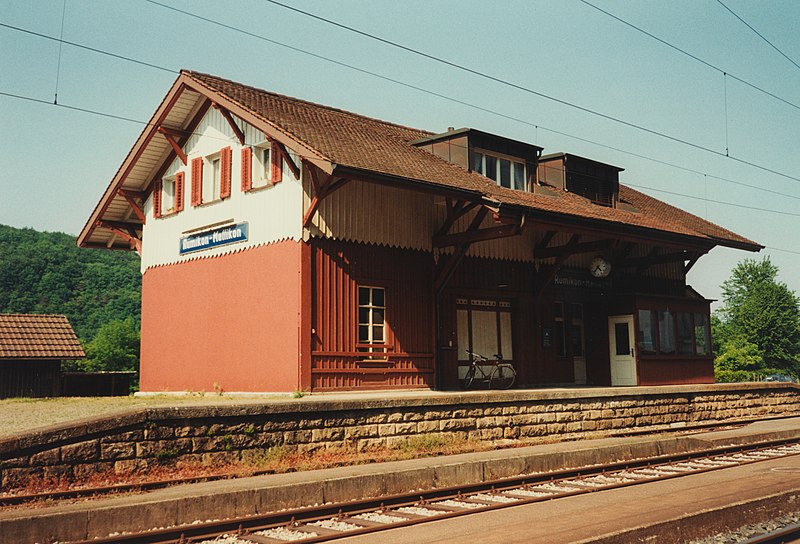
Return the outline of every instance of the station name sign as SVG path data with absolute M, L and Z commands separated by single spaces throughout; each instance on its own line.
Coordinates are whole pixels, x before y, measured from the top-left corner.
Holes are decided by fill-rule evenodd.
M 611 287 L 611 283 L 610 278 L 597 278 L 587 277 L 588 273 L 582 271 L 562 270 L 552 280 L 553 285 L 562 287 L 591 290 L 594 289 L 607 289 Z
M 179 248 L 179 254 L 182 255 L 244 241 L 248 240 L 248 222 L 236 223 L 238 224 L 229 225 L 211 230 L 192 234 L 181 238 Z

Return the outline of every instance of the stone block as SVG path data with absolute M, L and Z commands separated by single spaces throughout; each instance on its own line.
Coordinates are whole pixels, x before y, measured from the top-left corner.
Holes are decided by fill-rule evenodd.
M 22 468 L 7 468 L 2 471 L 2 489 L 7 490 L 18 487 L 23 486 L 33 478 L 37 477 L 41 478 L 43 475 L 43 469 L 40 467 L 24 467 Z
M 191 439 L 191 452 L 203 452 L 212 451 L 215 447 L 216 443 L 214 439 L 209 437 L 196 437 Z
M 215 452 L 205 453 L 201 455 L 201 461 L 203 465 L 210 466 L 232 463 L 238 462 L 240 458 L 239 451 L 221 451 L 219 452 Z
M 144 431 L 144 440 L 154 440 L 165 439 L 173 437 L 175 433 L 173 428 L 166 426 L 157 425 L 151 424 L 146 424 Z
M 137 471 L 146 469 L 150 464 L 145 460 L 139 459 L 131 459 L 129 460 L 120 460 L 113 463 L 113 469 L 116 474 L 128 474 Z
M 445 420 L 440 422 L 440 429 L 442 432 L 465 431 L 475 429 L 475 422 L 470 419 L 452 419 L 450 420 Z
M 393 436 L 397 434 L 396 429 L 396 424 L 378 424 L 378 436 L 383 437 Z
M 439 432 L 439 421 L 427 421 L 423 421 L 417 422 L 417 432 L 421 434 Z
M 125 442 L 121 443 L 100 443 L 100 460 L 112 460 L 132 458 L 136 456 L 136 448 L 134 443 L 128 443 Z
M 396 434 L 400 435 L 404 435 L 415 434 L 417 431 L 417 422 L 408 422 L 406 423 L 399 423 L 395 424 L 395 430 Z
M 424 420 L 424 414 L 418 412 L 412 411 L 403 413 L 403 421 L 410 422 L 414 422 Z
M 79 473 L 73 473 L 73 465 L 55 465 L 53 466 L 46 466 L 42 467 L 42 478 L 53 482 L 60 481 L 71 480 L 74 474 L 76 479 L 80 479 Z M 75 468 L 80 467 L 85 465 L 76 465 Z M 92 464 L 87 466 L 93 466 Z
M 378 425 L 363 425 L 361 426 L 351 427 L 344 429 L 344 434 L 345 438 L 359 439 L 377 437 L 378 435 Z
M 114 470 L 114 462 L 100 462 L 98 463 L 93 463 L 77 464 L 72 467 L 72 472 L 75 479 L 79 481 L 88 479 L 92 476 L 106 472 L 110 472 Z
M 340 428 L 326 428 L 324 429 L 316 429 L 312 430 L 312 436 L 311 440 L 313 443 L 324 442 L 341 441 L 344 436 L 344 431 Z
M 67 445 L 61 447 L 61 458 L 63 462 L 71 462 L 92 461 L 97 459 L 99 454 L 99 440 L 91 440 Z
M 47 450 L 31 455 L 28 465 L 33 466 L 54 465 L 60 462 L 59 450 L 57 447 L 52 449 Z M 2 466 L 9 466 L 5 460 Z
M 309 443 L 312 438 L 312 431 L 307 429 L 305 430 L 289 431 L 283 432 L 283 443 L 288 445 L 292 445 Z

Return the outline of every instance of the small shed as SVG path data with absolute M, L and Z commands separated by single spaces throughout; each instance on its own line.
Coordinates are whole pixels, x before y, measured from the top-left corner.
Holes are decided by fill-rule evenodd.
M 60 364 L 62 360 L 84 359 L 85 353 L 66 316 L 61 315 L 11 314 L 0 314 L 0 398 L 17 397 L 44 397 L 59 396 L 61 392 Z

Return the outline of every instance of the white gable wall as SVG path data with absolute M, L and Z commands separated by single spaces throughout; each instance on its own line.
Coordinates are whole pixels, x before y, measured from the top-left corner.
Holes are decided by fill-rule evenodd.
M 141 268 L 142 272 L 151 267 L 214 256 L 285 239 L 300 240 L 302 235 L 303 196 L 302 181 L 295 179 L 290 169 L 284 164 L 282 182 L 245 193 L 241 190 L 241 145 L 224 117 L 215 108 L 210 108 L 183 148 L 187 156 L 187 165 L 175 157 L 164 175 L 169 176 L 181 171 L 185 173 L 183 193 L 184 209 L 178 213 L 154 218 L 152 194 L 145 204 L 146 223 L 143 229 Z M 231 197 L 194 207 L 191 204 L 191 162 L 193 158 L 213 155 L 229 145 L 232 151 L 231 184 Z M 234 223 L 248 222 L 248 240 L 181 256 L 179 252 L 180 239 L 189 231 L 230 220 Z M 245 146 L 263 145 L 267 140 L 262 132 L 236 118 L 237 125 L 245 132 Z M 299 157 L 289 151 L 296 164 L 301 167 Z M 253 171 L 256 176 L 258 164 L 254 157 Z

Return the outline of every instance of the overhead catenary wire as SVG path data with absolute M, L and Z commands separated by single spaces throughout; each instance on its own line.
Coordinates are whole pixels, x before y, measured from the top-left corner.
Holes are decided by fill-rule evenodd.
M 797 68 L 800 69 L 800 65 L 775 45 L 768 39 L 723 2 L 721 0 L 717 0 L 717 2 L 737 19 L 765 42 L 772 48 Z
M 54 106 L 70 110 L 93 115 L 115 119 L 146 126 L 155 126 L 154 124 L 146 121 L 138 120 L 133 118 L 70 105 L 61 103 L 54 104 L 46 100 L 33 97 L 0 91 L 0 96 L 4 96 L 50 106 Z M 788 212 L 777 210 L 750 206 L 724 201 L 706 198 L 673 191 L 670 191 L 628 182 L 623 185 L 635 188 L 654 191 L 672 195 L 734 207 L 783 215 L 800 217 L 800 213 Z M 232 138 L 225 138 L 217 137 L 215 138 L 224 141 L 228 141 Z M 200 135 L 200 133 L 193 132 L 189 135 Z M 547 167 L 562 170 L 563 169 L 552 166 Z
M 58 104 L 58 94 L 61 66 L 63 43 L 63 38 L 65 18 L 66 8 L 66 0 L 63 0 L 62 5 L 62 14 L 60 30 L 60 38 L 59 42 L 57 62 L 55 82 L 54 100 L 54 104 Z
M 708 176 L 723 181 L 796 199 L 800 197 L 783 193 L 709 174 L 647 156 L 630 152 L 625 150 L 531 123 L 531 122 L 463 101 L 400 81 L 331 59 L 285 44 L 227 25 L 201 17 L 198 18 L 264 40 L 331 62 L 423 92 L 470 107 L 535 127 L 538 133 L 539 128 L 558 134 L 634 156 L 666 165 L 672 167 Z M 126 56 L 117 54 L 27 30 L 1 23 L 0 26 L 24 32 L 44 38 L 62 42 L 73 46 L 134 63 L 177 74 L 176 70 L 146 62 Z M 141 121 L 118 115 L 106 114 L 85 108 L 66 105 L 65 108 L 142 124 L 147 124 Z M 48 104 L 48 102 L 29 97 L 2 92 L 3 95 Z M 720 202 L 720 204 L 745 208 L 749 207 L 732 203 Z M 691 195 L 684 195 L 680 193 L 670 193 L 675 195 L 696 198 Z M 156 2 L 150 2 L 171 9 L 175 9 Z M 190 15 L 195 15 L 176 9 L 176 11 Z M 641 187 L 657 191 L 662 191 L 654 188 Z M 773 210 L 760 209 L 767 212 Z M 778 175 L 783 175 L 774 171 Z
M 748 87 L 785 104 L 795 109 L 800 110 L 800 105 L 763 88 L 762 87 L 735 75 L 673 44 L 638 26 L 633 24 L 610 12 L 601 8 L 587 0 L 579 0 L 584 4 L 637 31 L 682 54 L 698 62 L 707 67 L 727 76 Z
M 326 61 L 399 85 L 477 110 L 535 128 L 537 144 L 539 129 L 572 139 L 680 170 L 705 176 L 725 182 L 793 199 L 800 200 L 800 196 L 773 190 L 762 186 L 749 184 L 698 170 L 650 156 L 634 152 L 555 129 L 543 126 L 527 120 L 420 87 L 326 57 L 245 31 L 239 30 L 224 24 L 209 20 L 224 27 L 242 32 L 256 38 Z M 118 54 L 70 41 L 64 40 L 51 36 L 0 22 L 0 26 L 25 33 L 45 39 L 62 42 L 68 45 L 129 62 L 175 74 L 180 74 L 179 70 L 157 65 L 128 56 Z
M 451 97 L 393 78 L 386 76 L 294 46 L 288 45 L 255 33 L 184 10 L 152 0 L 145 0 L 150 3 L 175 12 L 261 40 L 316 58 L 400 85 L 470 107 L 516 121 L 520 121 L 518 118 Z M 726 158 L 738 163 L 758 169 L 800 183 L 800 177 L 794 176 L 745 159 L 740 158 L 694 143 L 687 141 L 650 129 L 641 127 L 644 131 L 688 146 L 717 156 Z M 553 100 L 625 124 L 629 122 L 587 109 L 569 102 L 554 98 Z M 531 122 L 521 121 L 526 124 L 533 125 Z M 497 80 L 513 86 L 513 84 Z M 528 90 L 521 86 L 521 90 Z M 271 2 L 275 0 L 265 0 Z M 536 94 L 536 90 L 531 92 Z

